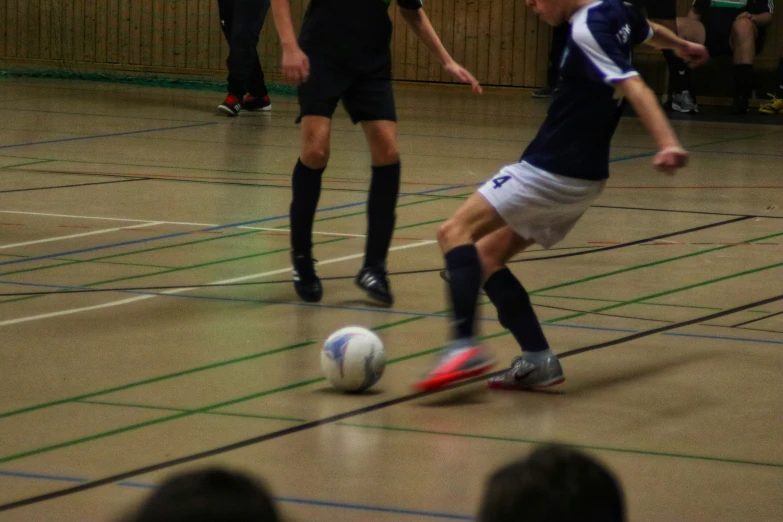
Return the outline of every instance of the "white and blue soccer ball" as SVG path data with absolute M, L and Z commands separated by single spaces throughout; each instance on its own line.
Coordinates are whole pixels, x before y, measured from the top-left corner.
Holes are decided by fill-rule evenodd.
M 368 329 L 357 326 L 349 326 L 336 331 L 328 337 L 321 352 L 321 366 L 325 377 L 336 389 L 348 392 L 359 392 L 367 390 L 380 380 L 384 370 L 386 361 L 386 355 L 383 343 L 377 335 Z

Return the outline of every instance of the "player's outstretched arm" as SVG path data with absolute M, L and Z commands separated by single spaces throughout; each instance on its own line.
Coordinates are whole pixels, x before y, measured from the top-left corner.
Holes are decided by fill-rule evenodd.
M 645 43 L 659 49 L 671 49 L 688 64 L 693 67 L 699 66 L 706 62 L 709 58 L 709 53 L 703 45 L 689 42 L 679 37 L 666 27 L 652 22 L 648 22 L 653 31 L 653 37 Z
M 284 79 L 288 84 L 297 85 L 306 81 L 309 76 L 309 60 L 299 46 L 296 37 L 291 18 L 290 5 L 289 0 L 271 0 L 271 5 L 275 24 L 280 38 L 283 51 L 282 62 Z
M 615 87 L 631 104 L 637 114 L 657 143 L 659 151 L 654 160 L 654 164 L 657 169 L 671 175 L 675 173 L 677 169 L 685 167 L 688 159 L 688 154 L 682 147 L 660 106 L 656 97 L 652 91 L 639 76 L 634 76 L 614 83 Z
M 465 83 L 470 84 L 474 93 L 478 94 L 482 94 L 482 89 L 475 77 L 468 71 L 454 60 L 445 48 L 430 22 L 423 9 L 408 9 L 400 7 L 401 15 L 411 29 L 435 56 L 441 63 L 446 70 L 459 80 Z

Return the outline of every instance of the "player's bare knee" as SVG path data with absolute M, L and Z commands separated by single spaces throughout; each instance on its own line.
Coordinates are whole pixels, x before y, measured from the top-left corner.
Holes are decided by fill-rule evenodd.
M 372 149 L 372 162 L 374 166 L 381 166 L 392 165 L 400 161 L 399 151 L 395 140 L 386 139 L 379 143 L 375 143 Z
M 754 23 L 748 18 L 740 18 L 735 20 L 732 26 L 731 38 L 736 43 L 746 43 L 754 41 L 755 37 Z
M 308 145 L 303 148 L 301 160 L 307 167 L 314 169 L 318 169 L 326 167 L 330 156 L 330 150 L 328 145 L 317 144 L 319 145 Z
M 444 249 L 449 249 L 469 241 L 470 237 L 467 227 L 458 220 L 452 217 L 441 225 L 439 227 L 437 233 L 437 239 L 440 245 Z

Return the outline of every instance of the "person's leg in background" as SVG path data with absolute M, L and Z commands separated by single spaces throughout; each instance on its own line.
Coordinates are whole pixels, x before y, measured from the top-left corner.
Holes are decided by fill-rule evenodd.
M 776 93 L 769 93 L 772 99 L 768 102 L 764 104 L 759 108 L 759 112 L 766 114 L 783 114 L 783 52 L 782 52 L 777 66 L 776 83 Z
M 217 109 L 229 116 L 236 116 L 242 108 L 245 95 L 253 89 L 259 91 L 260 101 L 253 101 L 256 93 L 251 91 L 252 110 L 263 110 L 270 106 L 265 87 L 263 83 L 263 74 L 256 49 L 264 19 L 269 8 L 269 0 L 219 0 L 218 4 L 222 31 L 229 45 L 229 53 L 226 63 L 228 71 L 228 94 L 225 101 Z M 250 83 L 255 80 L 255 84 Z

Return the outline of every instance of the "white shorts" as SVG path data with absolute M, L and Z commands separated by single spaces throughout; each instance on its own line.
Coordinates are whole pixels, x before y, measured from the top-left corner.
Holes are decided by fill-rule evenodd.
M 503 168 L 478 190 L 496 210 L 507 224 L 521 237 L 532 240 L 546 248 L 550 248 L 563 239 L 591 204 L 602 192 L 606 181 L 593 181 L 567 177 L 550 173 L 523 161 Z

